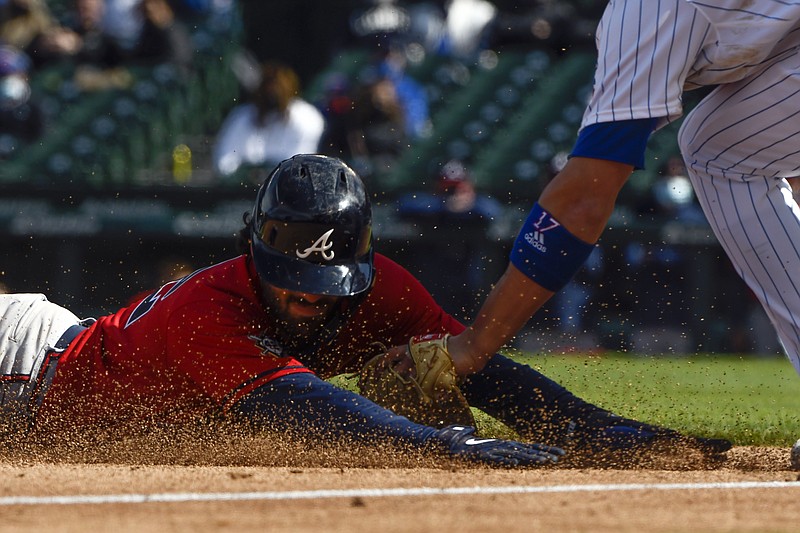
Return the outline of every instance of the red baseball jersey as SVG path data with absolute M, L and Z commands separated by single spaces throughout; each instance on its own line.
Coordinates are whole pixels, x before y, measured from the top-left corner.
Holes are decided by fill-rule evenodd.
M 151 294 L 101 319 L 79 336 L 61 356 L 52 386 L 36 416 L 39 427 L 126 424 L 143 420 L 158 422 L 222 411 L 258 387 L 284 374 L 313 371 L 323 378 L 358 369 L 365 359 L 376 354 L 375 341 L 388 346 L 405 344 L 412 335 L 434 332 L 459 333 L 464 327 L 444 311 L 410 273 L 384 256 L 375 254 L 376 279 L 373 289 L 333 340 L 303 362 L 288 354 L 273 340 L 277 323 L 260 302 L 258 278 L 251 260 L 244 255 L 197 271 L 189 276 L 167 284 Z

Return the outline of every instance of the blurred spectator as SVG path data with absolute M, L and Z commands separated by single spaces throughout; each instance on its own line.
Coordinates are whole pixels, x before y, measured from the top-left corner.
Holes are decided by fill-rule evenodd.
M 65 25 L 76 33 L 81 39 L 80 46 L 70 55 L 78 64 L 89 64 L 101 67 L 115 67 L 123 63 L 123 53 L 118 42 L 104 25 L 104 20 L 107 9 L 106 0 L 73 0 L 73 9 L 66 15 Z
M 404 50 L 400 45 L 389 45 L 388 51 L 378 66 L 378 74 L 382 80 L 386 80 L 391 83 L 403 116 L 404 130 L 407 136 L 412 140 L 427 136 L 431 129 L 428 98 L 423 86 L 407 73 L 407 61 Z
M 401 216 L 424 216 L 437 218 L 441 220 L 464 219 L 479 219 L 487 221 L 491 221 L 500 216 L 502 212 L 502 205 L 492 197 L 477 193 L 474 183 L 467 168 L 462 161 L 451 160 L 443 166 L 436 182 L 434 191 L 429 193 L 425 192 L 418 192 L 401 196 L 398 200 L 398 211 Z
M 72 31 L 60 25 L 43 0 L 6 0 L 0 3 L 0 41 L 15 47 L 25 52 L 33 61 L 36 66 L 43 64 L 55 57 L 73 53 L 79 46 L 79 38 Z
M 11 46 L 3 45 L 0 49 L 0 135 L 3 139 L 2 143 L 5 147 L 0 155 L 0 159 L 5 158 L 6 151 L 10 152 L 22 145 L 36 140 L 44 133 L 44 122 L 43 115 L 37 103 L 31 100 L 31 91 L 28 81 L 31 64 L 29 58 L 25 54 Z
M 397 210 L 400 219 L 415 224 L 423 239 L 416 244 L 415 251 L 406 261 L 437 299 L 441 299 L 446 310 L 462 319 L 472 316 L 481 298 L 481 293 L 489 287 L 495 276 L 488 268 L 497 254 L 488 235 L 491 227 L 501 217 L 503 209 L 500 203 L 491 197 L 478 193 L 467 168 L 461 161 L 453 160 L 443 165 L 431 192 L 421 192 L 404 195 L 398 199 Z
M 76 39 L 72 46 L 60 48 L 58 53 L 51 53 L 47 59 L 69 60 L 76 65 L 75 80 L 81 89 L 90 90 L 128 86 L 133 80 L 126 67 L 141 64 L 172 63 L 183 75 L 190 69 L 193 56 L 193 45 L 187 29 L 176 18 L 167 0 L 137 0 L 121 6 L 118 0 L 73 0 L 72 9 L 64 16 L 63 27 Z M 124 25 L 118 22 L 124 18 Z
M 374 0 L 374 7 L 354 12 L 351 22 L 351 31 L 356 36 L 360 46 L 371 51 L 370 65 L 361 74 L 361 85 L 370 85 L 381 84 L 387 79 L 393 86 L 394 98 L 398 103 L 403 116 L 404 130 L 409 139 L 414 139 L 427 135 L 431 129 L 428 100 L 425 88 L 407 73 L 408 55 L 413 44 L 420 48 L 415 42 L 419 37 L 411 26 L 415 18 L 428 17 L 427 11 L 413 10 L 407 8 L 406 3 L 393 0 Z
M 408 136 L 406 132 L 403 110 L 393 83 L 384 77 L 360 85 L 356 88 L 351 113 L 344 118 L 346 124 L 345 135 L 353 165 L 363 178 L 368 181 L 374 174 L 387 171 L 408 145 Z
M 409 139 L 415 139 L 426 135 L 431 129 L 428 100 L 424 87 L 407 73 L 408 55 L 415 39 L 412 27 L 412 11 L 406 8 L 405 3 L 394 0 L 374 0 L 375 7 L 355 12 L 351 20 L 351 30 L 358 40 L 360 47 L 367 49 L 371 52 L 370 65 L 362 71 L 360 85 L 367 85 L 383 84 L 384 80 L 391 82 L 395 99 L 399 106 L 403 116 L 403 128 Z
M 215 172 L 220 176 L 230 176 L 244 167 L 255 167 L 270 168 L 279 162 L 298 153 L 316 153 L 325 127 L 325 120 L 317 108 L 299 97 L 299 81 L 293 70 L 287 66 L 267 61 L 261 68 L 258 87 L 248 98 L 248 102 L 241 104 L 230 111 L 217 134 L 212 150 L 212 155 Z
M 429 135 L 432 128 L 429 113 L 428 97 L 422 85 L 407 74 L 405 52 L 401 43 L 393 38 L 384 36 L 369 43 L 379 43 L 373 51 L 372 64 L 362 71 L 358 82 L 352 87 L 344 75 L 332 75 L 327 82 L 324 100 L 320 107 L 324 109 L 328 126 L 321 142 L 321 152 L 348 160 L 365 180 L 369 181 L 371 177 L 387 172 L 413 141 Z
M 192 63 L 194 47 L 188 30 L 176 17 L 167 0 L 141 0 L 140 8 L 143 15 L 143 23 L 133 50 L 132 59 L 160 63 L 169 62 L 183 70 L 188 70 Z

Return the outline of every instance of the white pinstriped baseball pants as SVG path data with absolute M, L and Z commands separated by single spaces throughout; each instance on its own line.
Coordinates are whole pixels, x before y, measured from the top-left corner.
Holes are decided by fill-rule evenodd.
M 760 301 L 773 324 L 786 353 L 796 370 L 800 374 L 800 209 L 785 178 L 800 176 L 800 54 L 796 50 L 780 61 L 738 82 L 719 86 L 688 115 L 678 135 L 681 150 L 699 201 L 717 237 L 737 271 Z

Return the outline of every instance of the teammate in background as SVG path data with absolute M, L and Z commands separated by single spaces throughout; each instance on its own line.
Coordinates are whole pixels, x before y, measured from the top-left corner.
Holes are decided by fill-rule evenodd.
M 787 179 L 800 175 L 800 129 L 796 127 L 800 106 L 800 4 L 759 0 L 734 2 L 674 0 L 652 3 L 630 0 L 611 0 L 599 24 L 597 36 L 599 55 L 592 94 L 569 162 L 545 188 L 520 231 L 512 250 L 508 267 L 467 331 L 450 339 L 449 348 L 459 374 L 465 376 L 484 367 L 496 351 L 510 339 L 556 291 L 562 288 L 588 257 L 606 225 L 619 192 L 634 169 L 643 167 L 646 142 L 653 131 L 682 115 L 682 92 L 695 88 L 716 86 L 687 117 L 679 133 L 679 144 L 691 180 L 706 217 L 736 269 L 764 306 L 794 367 L 800 373 L 800 209 Z
M 410 273 L 373 250 L 370 205 L 360 178 L 340 160 L 317 155 L 301 155 L 281 163 L 259 190 L 253 211 L 245 215 L 240 240 L 244 254 L 170 282 L 114 313 L 89 324 L 39 295 L 0 295 L 0 358 L 3 418 L 40 432 L 111 430 L 219 416 L 274 430 L 328 438 L 342 435 L 359 440 L 379 439 L 444 450 L 476 462 L 509 465 L 551 464 L 563 454 L 561 448 L 503 440 L 472 438 L 474 428 L 450 426 L 441 429 L 416 424 L 321 379 L 358 370 L 375 352 L 375 342 L 393 346 L 412 335 L 429 331 L 460 332 L 464 327 L 443 311 Z M 464 392 L 474 405 L 510 424 L 525 437 L 539 436 L 583 449 L 595 447 L 622 452 L 664 444 L 691 448 L 712 454 L 728 450 L 729 442 L 683 436 L 674 431 L 621 418 L 582 400 L 530 368 L 498 355 L 464 384 Z

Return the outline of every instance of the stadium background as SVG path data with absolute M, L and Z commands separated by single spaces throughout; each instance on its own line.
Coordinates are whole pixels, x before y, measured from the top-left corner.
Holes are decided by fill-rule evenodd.
M 41 292 L 81 314 L 96 315 L 123 305 L 127 298 L 158 283 L 164 263 L 179 259 L 197 268 L 234 255 L 234 238 L 265 169 L 249 169 L 231 180 L 220 181 L 210 170 L 209 153 L 214 134 L 228 110 L 238 102 L 240 88 L 232 69 L 238 53 L 245 48 L 261 59 L 280 59 L 298 70 L 305 99 L 322 106 L 326 82 L 335 74 L 356 81 L 368 64 L 376 40 L 353 34 L 351 22 L 374 7 L 373 2 L 301 0 L 272 1 L 242 0 L 229 12 L 195 19 L 190 25 L 196 54 L 192 74 L 182 79 L 167 64 L 135 69 L 132 87 L 83 94 L 70 83 L 69 71 L 57 66 L 37 71 L 32 80 L 33 95 L 42 102 L 52 121 L 40 143 L 22 147 L 4 142 L 0 178 L 0 235 L 5 240 L 0 279 L 13 292 Z M 594 56 L 590 30 L 597 14 L 593 2 L 571 2 L 581 16 L 568 22 L 586 38 L 543 42 L 507 34 L 470 60 L 426 52 L 407 38 L 408 73 L 426 88 L 433 126 L 428 136 L 411 144 L 390 169 L 376 170 L 367 180 L 375 204 L 377 248 L 415 272 L 450 311 L 463 318 L 471 317 L 489 285 L 501 274 L 515 231 L 552 171 L 552 160 L 569 150 L 589 91 Z M 575 347 L 583 341 L 600 348 L 666 352 L 746 352 L 776 354 L 772 330 L 760 330 L 764 315 L 729 265 L 706 224 L 638 214 L 636 208 L 654 184 L 660 164 L 676 153 L 675 123 L 653 137 L 648 150 L 648 169 L 633 174 L 601 243 L 605 255 L 601 277 L 583 273 L 578 282 L 594 289 L 581 330 L 563 335 L 557 302 L 547 305 L 519 341 L 522 348 Z M 399 219 L 395 201 L 401 193 L 429 188 L 443 162 L 456 157 L 468 163 L 478 189 L 504 203 L 504 214 L 490 224 L 470 222 L 443 225 L 435 220 Z M 478 291 L 467 290 L 458 275 L 469 252 L 482 258 Z M 508 12 L 550 8 L 555 2 L 495 2 Z M 665 251 L 681 261 L 648 262 Z M 56 14 L 66 2 L 48 2 Z M 631 268 L 632 254 L 639 255 L 639 267 Z

